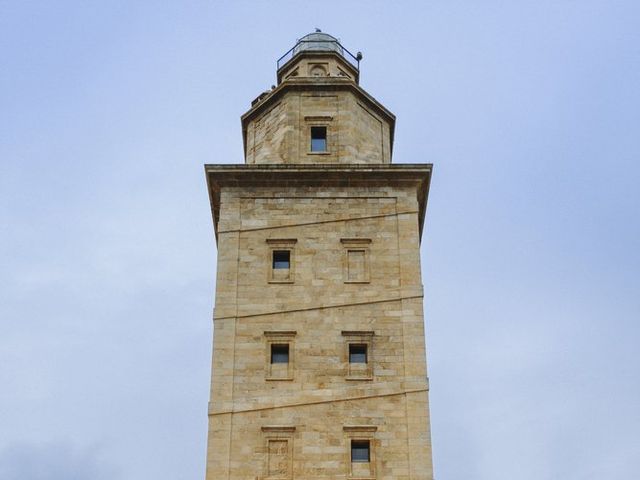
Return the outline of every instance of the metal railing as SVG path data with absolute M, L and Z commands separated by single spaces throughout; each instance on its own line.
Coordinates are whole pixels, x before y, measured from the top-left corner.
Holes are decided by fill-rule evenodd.
M 362 54 L 359 52 L 355 56 L 338 42 L 337 40 L 299 40 L 294 46 L 277 60 L 277 68 L 278 70 L 295 56 L 300 53 L 311 51 L 320 52 L 335 52 L 340 54 L 344 58 L 359 72 L 359 63 L 362 58 Z

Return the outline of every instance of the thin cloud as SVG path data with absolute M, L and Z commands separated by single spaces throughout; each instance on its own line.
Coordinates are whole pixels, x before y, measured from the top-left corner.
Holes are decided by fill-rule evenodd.
M 121 477 L 116 467 L 103 459 L 100 448 L 96 447 L 79 449 L 65 442 L 58 442 L 39 445 L 18 443 L 10 445 L 0 453 L 0 477 L 4 480 L 115 480 Z

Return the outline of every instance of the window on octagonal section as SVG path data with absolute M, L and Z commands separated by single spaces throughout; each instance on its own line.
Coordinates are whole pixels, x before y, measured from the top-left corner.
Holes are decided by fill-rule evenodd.
M 311 126 L 311 152 L 327 152 L 327 126 Z

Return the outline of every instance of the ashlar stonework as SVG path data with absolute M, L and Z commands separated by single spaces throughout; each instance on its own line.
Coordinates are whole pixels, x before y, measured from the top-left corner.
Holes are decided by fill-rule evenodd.
M 429 480 L 433 479 L 419 247 L 431 174 L 431 164 L 390 164 L 395 117 L 358 86 L 359 66 L 335 38 L 318 31 L 301 39 L 294 54 L 278 70 L 279 86 L 255 99 L 250 111 L 242 117 L 246 165 L 205 165 L 218 250 L 217 277 L 214 317 L 214 339 L 206 480 L 233 479 L 360 479 Z M 318 143 L 325 151 L 312 151 L 310 127 L 318 125 L 327 136 Z

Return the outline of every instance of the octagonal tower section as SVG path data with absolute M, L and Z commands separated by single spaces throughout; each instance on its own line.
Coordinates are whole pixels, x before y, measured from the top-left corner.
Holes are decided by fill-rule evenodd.
M 261 94 L 252 102 L 251 109 L 241 117 L 246 164 L 391 164 L 395 116 L 380 103 L 359 86 L 359 65 L 362 57 L 360 53 L 353 55 L 332 36 L 321 32 L 315 32 L 304 37 L 277 62 L 277 86 Z

